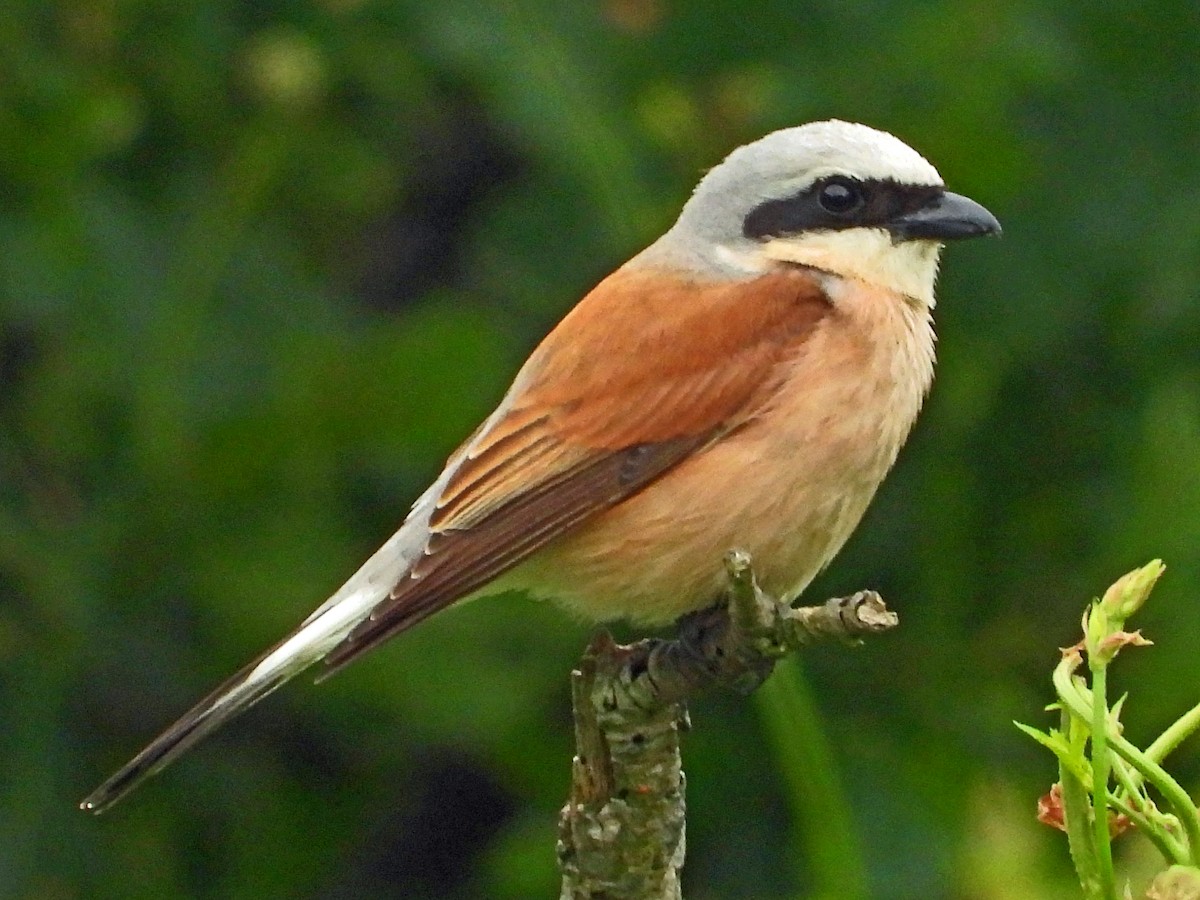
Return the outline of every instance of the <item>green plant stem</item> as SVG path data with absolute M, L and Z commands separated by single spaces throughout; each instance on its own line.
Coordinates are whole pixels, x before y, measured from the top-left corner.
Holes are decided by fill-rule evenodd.
M 1092 824 L 1102 892 L 1105 898 L 1115 898 L 1115 883 L 1108 815 L 1108 784 L 1111 768 L 1108 744 L 1107 669 L 1103 662 L 1092 667 L 1092 704 L 1091 727 L 1092 755 Z
M 1113 794 L 1110 801 L 1118 810 L 1128 816 L 1136 828 L 1152 841 L 1168 862 L 1184 864 L 1189 859 L 1186 847 L 1167 830 L 1164 817 L 1142 793 L 1136 775 L 1123 760 L 1118 757 L 1113 760 L 1113 772 L 1117 781 L 1128 795 L 1128 800 Z M 1148 807 L 1150 812 L 1143 812 Z
M 1107 739 L 1114 751 L 1131 765 L 1164 796 L 1173 814 L 1179 818 L 1187 838 L 1189 861 L 1195 866 L 1200 856 L 1200 812 L 1186 791 L 1160 766 L 1122 736 L 1108 732 Z M 1091 718 L 1091 700 L 1088 689 L 1073 678 L 1070 670 L 1061 664 L 1054 672 L 1055 687 L 1064 709 L 1085 722 Z
M 1145 753 L 1147 757 L 1155 762 L 1159 763 L 1193 733 L 1200 729 L 1200 702 L 1173 723 L 1151 744 L 1146 748 Z
M 1087 900 L 1104 900 L 1096 855 L 1093 846 L 1093 835 L 1088 822 L 1090 805 L 1086 787 L 1065 757 L 1060 757 L 1059 778 L 1062 789 L 1064 816 L 1064 826 L 1067 834 L 1069 851 L 1081 886 Z M 1079 729 L 1073 721 L 1072 714 L 1064 703 L 1061 713 L 1061 730 L 1072 751 L 1082 757 L 1082 738 L 1077 736 Z
M 1128 817 L 1134 827 L 1153 843 L 1165 860 L 1169 863 L 1174 863 L 1181 859 L 1186 860 L 1187 856 L 1186 849 L 1177 842 L 1173 842 L 1167 834 L 1152 820 L 1139 812 L 1125 801 L 1114 798 L 1110 798 L 1111 804 L 1116 811 Z
M 780 661 L 772 677 L 753 695 L 777 762 L 789 789 L 790 803 L 801 839 L 804 856 L 810 867 L 816 888 L 805 896 L 857 900 L 869 897 L 867 873 L 858 836 L 841 783 L 835 758 L 820 723 L 820 715 L 798 661 L 790 658 Z

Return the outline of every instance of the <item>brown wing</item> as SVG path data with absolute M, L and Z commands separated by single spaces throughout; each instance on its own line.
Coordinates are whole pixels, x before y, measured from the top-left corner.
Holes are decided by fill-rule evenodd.
M 334 670 L 371 647 L 491 581 L 558 535 L 632 494 L 723 433 L 745 421 L 779 385 L 779 364 L 796 352 L 831 307 L 816 278 L 806 269 L 790 269 L 739 282 L 698 283 L 646 270 L 620 270 L 587 295 L 536 350 L 518 376 L 499 414 L 451 459 L 455 468 L 429 521 L 431 534 L 425 554 L 378 608 L 325 660 Z

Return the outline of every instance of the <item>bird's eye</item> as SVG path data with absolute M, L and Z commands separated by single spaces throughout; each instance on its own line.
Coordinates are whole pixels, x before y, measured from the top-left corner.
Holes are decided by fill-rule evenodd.
M 826 183 L 820 190 L 818 196 L 818 202 L 825 211 L 835 215 L 844 215 L 855 210 L 863 204 L 863 195 L 860 186 L 848 180 L 838 179 Z

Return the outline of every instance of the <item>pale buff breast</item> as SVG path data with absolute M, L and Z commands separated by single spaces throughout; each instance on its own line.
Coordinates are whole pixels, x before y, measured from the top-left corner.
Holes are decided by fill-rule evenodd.
M 644 490 L 544 548 L 497 583 L 495 588 L 518 588 L 559 601 L 590 619 L 626 618 L 659 624 L 716 601 L 723 586 L 722 558 L 731 547 L 749 550 L 764 588 L 777 595 L 793 597 L 805 587 L 847 540 L 906 439 L 932 378 L 934 338 L 927 306 L 858 281 L 829 277 L 825 286 L 834 307 L 788 366 L 782 387 L 753 419 L 684 462 Z

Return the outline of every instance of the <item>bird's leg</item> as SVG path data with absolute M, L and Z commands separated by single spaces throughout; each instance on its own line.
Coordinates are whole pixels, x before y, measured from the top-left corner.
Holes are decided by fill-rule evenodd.
M 837 639 L 849 642 L 895 627 L 898 620 L 875 591 L 861 591 L 848 597 L 834 598 L 817 607 L 794 607 L 763 592 L 756 582 L 749 555 L 741 551 L 731 551 L 725 561 L 728 580 L 727 599 L 722 604 L 683 616 L 677 623 L 676 637 L 668 640 L 645 640 L 620 648 L 608 638 L 605 652 L 618 654 L 620 664 L 613 669 L 605 702 L 615 709 L 626 707 L 645 709 L 664 704 L 681 703 L 694 694 L 719 685 L 744 694 L 754 691 L 770 674 L 778 659 L 818 639 Z

